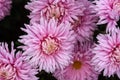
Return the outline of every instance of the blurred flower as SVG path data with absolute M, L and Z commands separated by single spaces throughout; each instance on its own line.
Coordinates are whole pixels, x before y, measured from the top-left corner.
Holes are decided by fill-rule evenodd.
M 54 17 L 54 18 L 60 22 L 63 22 L 67 20 L 68 21 L 73 21 L 74 18 L 76 20 L 77 19 L 77 15 L 82 14 L 83 14 L 84 7 L 83 9 L 82 5 L 83 6 L 82 4 L 76 5 L 74 0 L 31 0 L 31 2 L 30 2 L 24 7 L 32 12 L 30 13 L 29 17 L 31 20 L 31 22 L 39 22 L 41 17 L 41 13 L 43 14 L 42 17 L 44 16 L 46 19 L 50 19 Z
M 37 80 L 37 77 L 36 79 L 35 75 L 37 72 L 36 70 L 32 68 L 28 62 L 24 61 L 23 57 L 21 52 L 17 52 L 15 55 L 15 49 L 13 49 L 13 43 L 11 47 L 11 52 L 9 51 L 8 46 L 9 45 L 1 43 L 0 46 L 0 80 Z
M 93 67 L 91 61 L 93 54 L 91 53 L 92 43 L 90 42 L 84 42 L 86 43 L 82 43 L 78 48 L 77 45 L 79 44 L 77 44 L 75 49 L 79 49 L 74 51 L 76 52 L 74 53 L 77 53 L 72 56 L 74 56 L 73 61 L 70 65 L 66 67 L 62 70 L 56 70 L 56 73 L 55 71 L 54 76 L 59 80 L 97 80 L 98 75 L 99 74 L 95 71 L 94 66 Z
M 21 38 L 23 39 L 19 40 L 19 41 L 24 44 L 23 49 L 25 50 L 24 55 L 26 55 L 26 59 L 30 59 L 31 64 L 34 66 L 34 65 L 38 65 L 40 72 L 42 69 L 45 70 L 47 72 L 52 72 L 59 68 L 63 68 L 69 64 L 70 60 L 72 57 L 72 51 L 74 46 L 73 44 L 75 41 L 75 36 L 72 30 L 70 30 L 70 24 L 68 22 L 64 23 L 61 23 L 59 26 L 57 23 L 55 20 L 56 19 L 50 19 L 52 20 L 48 21 L 43 18 L 40 19 L 40 24 L 34 23 L 31 25 L 26 25 L 26 29 L 22 29 L 28 34 L 20 37 Z
M 98 18 L 95 13 L 95 11 L 93 7 L 94 6 L 90 1 L 86 0 L 77 0 L 76 3 L 77 5 L 81 4 L 85 5 L 83 6 L 84 12 L 83 10 L 83 15 L 79 14 L 78 16 L 78 20 L 74 20 L 73 24 L 72 22 L 73 28 L 73 29 L 77 35 L 77 39 L 81 42 L 82 42 L 86 40 L 91 40 L 92 37 L 93 39 L 93 34 L 97 27 L 96 25 L 97 19 Z
M 102 70 L 105 77 L 106 76 L 110 77 L 112 75 L 117 74 L 120 79 L 120 30 L 116 30 L 118 31 L 107 34 L 101 34 L 97 36 L 98 42 L 99 43 L 95 45 L 97 46 L 93 49 L 93 53 L 95 53 L 95 55 L 92 60 L 94 65 L 95 65 L 97 71 L 101 72 Z
M 6 16 L 10 14 L 10 12 L 12 0 L 0 0 L 0 20 L 1 20 Z
M 96 7 L 95 8 L 97 12 L 97 16 L 98 15 L 100 19 L 98 23 L 99 24 L 106 24 L 107 22 L 107 26 L 106 30 L 107 32 L 112 31 L 113 31 L 117 28 L 114 27 L 118 24 L 116 23 L 119 19 L 120 13 L 120 0 L 96 0 L 95 3 L 96 3 Z

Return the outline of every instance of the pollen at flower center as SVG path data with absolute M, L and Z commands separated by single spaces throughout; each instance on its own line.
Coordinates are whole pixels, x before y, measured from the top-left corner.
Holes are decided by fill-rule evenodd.
M 55 5 L 51 5 L 48 9 L 50 15 L 48 16 L 51 18 L 55 17 L 53 18 L 57 19 L 60 19 L 61 17 L 61 15 L 62 17 L 64 13 L 64 9 L 61 7 L 59 7 L 56 3 Z
M 113 60 L 117 61 L 116 60 L 119 62 L 120 62 L 120 61 L 120 45 L 116 47 L 113 52 L 113 56 L 112 54 Z
M 77 61 L 74 61 L 73 65 L 72 63 L 73 68 L 77 69 L 76 70 L 81 68 L 82 64 L 81 62 L 76 60 Z
M 120 2 L 116 3 L 115 4 L 115 8 L 119 13 L 120 11 Z
M 8 72 L 2 71 L 0 73 L 0 79 L 8 80 L 9 78 L 8 74 L 6 73 Z
M 56 40 L 49 37 L 45 39 L 42 43 L 42 49 L 45 54 L 50 54 L 48 55 L 55 53 L 58 49 L 59 47 L 57 46 L 59 46 L 57 41 Z

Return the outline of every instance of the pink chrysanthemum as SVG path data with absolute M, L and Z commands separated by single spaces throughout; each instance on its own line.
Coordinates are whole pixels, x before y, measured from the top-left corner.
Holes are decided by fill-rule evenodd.
M 66 67 L 62 70 L 56 70 L 56 73 L 55 71 L 54 76 L 59 80 L 97 80 L 98 76 L 98 74 L 95 70 L 93 65 L 92 67 L 91 59 L 93 55 L 91 52 L 91 47 L 92 47 L 91 43 L 87 43 L 89 42 L 85 43 L 84 43 L 79 46 L 79 50 L 77 52 L 75 51 L 76 54 L 74 54 L 74 57 L 72 61 L 74 62 L 72 63 L 68 66 Z
M 83 15 L 80 14 L 78 17 L 78 20 L 76 20 L 71 24 L 73 24 L 73 28 L 77 35 L 77 39 L 81 42 L 83 42 L 85 40 L 90 40 L 90 38 L 92 38 L 94 32 L 97 27 L 96 28 L 97 17 L 95 13 L 95 11 L 93 7 L 93 5 L 90 1 L 86 0 L 77 0 L 76 3 L 79 4 L 83 4 L 84 5 L 83 8 L 84 8 Z
M 15 50 L 13 49 L 13 45 L 12 43 L 11 52 L 9 51 L 8 46 L 6 43 L 5 46 L 2 42 L 0 45 L 0 80 L 37 80 L 37 78 L 35 76 L 37 72 L 36 70 L 31 67 L 29 63 L 24 60 L 21 52 L 17 52 L 15 55 Z
M 76 20 L 77 19 L 77 15 L 82 14 L 84 9 L 82 6 L 83 6 L 82 4 L 76 5 L 74 0 L 30 0 L 32 1 L 28 3 L 25 7 L 27 9 L 31 11 L 29 18 L 31 19 L 31 22 L 39 22 L 41 17 L 41 13 L 43 14 L 42 17 L 43 15 L 46 19 L 50 19 L 54 17 L 54 18 L 60 22 L 63 22 L 67 20 L 68 21 L 73 21 L 74 18 Z
M 104 76 L 106 76 L 110 77 L 112 75 L 117 74 L 120 79 L 120 30 L 115 31 L 117 32 L 113 32 L 109 34 L 101 34 L 97 36 L 98 42 L 99 43 L 95 45 L 97 46 L 93 49 L 93 53 L 97 54 L 94 56 L 92 62 L 93 60 L 94 65 L 96 66 L 96 70 L 100 71 L 99 72 L 103 71 Z
M 1 20 L 6 16 L 10 14 L 11 5 L 12 1 L 10 0 L 0 0 L 0 20 Z
M 106 30 L 107 32 L 112 31 L 116 29 L 115 26 L 118 24 L 116 23 L 119 19 L 120 13 L 120 0 L 96 0 L 95 3 L 96 3 L 96 7 L 95 8 L 100 19 L 98 23 L 99 24 L 106 24 L 107 22 L 107 26 Z
M 33 65 L 38 65 L 40 71 L 41 69 L 45 70 L 47 72 L 52 72 L 59 68 L 63 68 L 68 65 L 72 56 L 72 51 L 74 46 L 73 44 L 75 41 L 75 36 L 72 30 L 70 30 L 70 24 L 66 22 L 67 23 L 61 23 L 59 26 L 57 23 L 54 19 L 49 20 L 51 21 L 46 21 L 45 19 L 41 18 L 40 20 L 40 24 L 34 23 L 33 22 L 32 26 L 28 25 L 26 25 L 26 29 L 22 29 L 28 34 L 26 35 L 21 36 L 22 39 L 19 41 L 25 45 L 26 46 L 22 48 L 25 49 L 24 55 L 26 55 L 26 58 L 30 59 L 30 61 L 32 64 Z

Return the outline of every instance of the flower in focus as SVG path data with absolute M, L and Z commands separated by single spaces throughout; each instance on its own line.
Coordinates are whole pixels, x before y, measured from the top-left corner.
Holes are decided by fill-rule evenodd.
M 83 4 L 84 5 L 83 8 L 84 8 L 83 15 L 79 14 L 78 16 L 78 20 L 74 20 L 73 24 L 72 22 L 73 28 L 73 29 L 77 35 L 77 39 L 81 42 L 83 42 L 85 40 L 91 40 L 92 37 L 95 30 L 96 30 L 97 26 L 96 27 L 97 18 L 98 18 L 95 13 L 95 11 L 93 7 L 94 6 L 90 1 L 86 0 L 77 0 L 76 3 L 77 4 Z
M 11 5 L 12 1 L 10 0 L 0 0 L 0 20 L 1 20 L 6 16 L 10 14 Z
M 40 71 L 43 69 L 44 70 L 47 72 L 52 72 L 59 68 L 63 68 L 69 64 L 70 60 L 72 57 L 72 51 L 74 47 L 75 37 L 74 33 L 71 29 L 70 31 L 70 24 L 68 22 L 64 23 L 61 23 L 59 26 L 57 23 L 55 20 L 56 19 L 50 19 L 52 20 L 48 21 L 43 18 L 40 19 L 40 24 L 34 23 L 31 25 L 26 25 L 26 29 L 22 29 L 28 34 L 20 37 L 21 38 L 19 41 L 24 44 L 23 49 L 25 50 L 24 55 L 26 55 L 26 59 L 30 60 L 31 64 L 36 66 L 36 65 L 38 66 Z
M 31 20 L 31 22 L 39 22 L 41 17 L 41 14 L 43 14 L 42 17 L 44 16 L 45 18 L 49 20 L 49 19 L 54 18 L 57 20 L 59 21 L 57 22 L 63 22 L 67 20 L 68 21 L 72 22 L 74 18 L 75 20 L 77 19 L 77 15 L 82 14 L 83 14 L 84 7 L 83 9 L 82 5 L 83 6 L 82 4 L 76 5 L 74 0 L 31 0 L 31 2 L 30 2 L 24 7 L 32 12 L 30 13 L 29 17 Z
M 92 45 L 90 41 L 89 43 L 87 42 L 80 45 L 80 46 L 75 49 L 78 49 L 78 52 L 77 50 L 73 51 L 77 54 L 72 55 L 75 57 L 71 60 L 73 61 L 70 65 L 66 67 L 62 70 L 58 70 L 60 69 L 56 70 L 55 74 L 54 72 L 54 76 L 59 80 L 97 80 L 98 74 L 99 73 L 94 70 L 94 66 L 92 65 L 91 61 L 93 54 L 91 52 Z
M 98 41 L 98 45 L 97 43 L 95 48 L 93 48 L 93 52 L 95 55 L 92 60 L 94 65 L 95 65 L 97 71 L 101 72 L 102 70 L 105 77 L 106 76 L 110 77 L 112 75 L 117 74 L 120 79 L 120 30 L 116 30 L 118 31 L 107 34 L 101 34 L 97 36 Z
M 99 24 L 106 24 L 107 22 L 107 26 L 106 31 L 108 32 L 113 31 L 117 28 L 115 28 L 117 24 L 118 19 L 119 21 L 120 11 L 120 0 L 96 0 L 95 3 L 96 3 L 96 7 L 95 8 L 97 12 L 97 16 L 98 15 L 100 19 L 98 23 Z
M 36 70 L 32 68 L 28 62 L 24 60 L 21 52 L 17 52 L 15 55 L 15 49 L 13 49 L 13 43 L 11 47 L 11 52 L 9 51 L 8 46 L 9 45 L 1 43 L 0 46 L 0 80 L 37 80 L 37 78 L 35 76 L 37 72 Z

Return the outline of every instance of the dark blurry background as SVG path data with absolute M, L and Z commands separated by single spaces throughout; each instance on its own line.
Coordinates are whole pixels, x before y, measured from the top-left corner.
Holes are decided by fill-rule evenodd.
M 14 41 L 15 45 L 15 47 L 20 46 L 18 45 L 22 45 L 16 40 L 19 39 L 19 36 L 24 34 L 24 32 L 22 32 L 20 28 L 25 26 L 23 25 L 25 24 L 29 24 L 29 18 L 26 16 L 29 15 L 29 11 L 24 8 L 25 4 L 28 4 L 26 3 L 30 1 L 28 0 L 12 0 L 12 6 L 11 13 L 10 15 L 5 17 L 1 22 L 0 20 L 0 42 L 7 42 L 9 44 L 12 42 L 10 41 Z M 39 74 L 35 75 L 41 78 L 38 80 L 56 80 L 52 75 L 51 73 L 47 73 L 43 71 L 42 71 L 40 72 L 39 73 Z M 102 74 L 102 72 L 100 76 L 99 75 L 99 80 L 120 80 L 120 79 L 118 79 L 116 75 L 114 77 L 106 78 L 108 77 L 103 77 Z M 100 32 L 104 32 L 104 26 L 100 28 L 99 27 L 99 31 L 95 31 L 95 36 Z
M 24 5 L 29 1 L 27 0 L 12 0 L 12 7 L 10 15 L 5 17 L 1 22 L 0 20 L 0 41 L 9 42 L 10 44 L 11 41 L 15 41 L 16 42 L 19 36 L 23 34 L 24 33 L 20 30 L 21 29 L 19 28 L 24 26 L 24 23 L 29 23 L 29 18 L 28 20 L 27 15 L 30 13 L 28 11 L 24 9 Z

